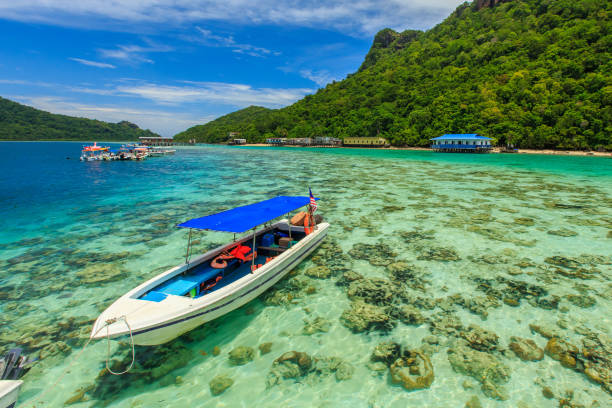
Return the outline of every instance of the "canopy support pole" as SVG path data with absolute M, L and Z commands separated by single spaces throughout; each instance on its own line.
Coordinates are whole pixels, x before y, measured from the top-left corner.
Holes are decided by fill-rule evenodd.
M 253 230 L 253 236 L 252 255 L 252 260 L 251 273 L 254 273 L 255 258 L 256 246 L 256 226 Z
M 187 247 L 185 260 L 185 264 L 188 264 L 189 262 L 189 256 L 190 248 L 192 233 L 192 228 L 189 229 L 189 234 Z

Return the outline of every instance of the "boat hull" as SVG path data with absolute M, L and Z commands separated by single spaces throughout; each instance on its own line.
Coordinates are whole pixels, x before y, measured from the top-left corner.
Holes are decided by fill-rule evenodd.
M 0 408 L 11 408 L 15 407 L 17 402 L 19 390 L 23 382 L 19 380 L 0 380 Z
M 137 323 L 131 328 L 135 345 L 156 345 L 165 343 L 210 321 L 220 317 L 242 306 L 262 294 L 281 279 L 315 250 L 326 237 L 329 224 L 324 223 L 292 249 L 286 251 L 286 255 L 258 269 L 252 274 L 247 276 L 248 283 L 240 285 L 240 280 L 236 282 L 238 284 L 235 290 L 229 291 L 226 295 L 215 297 L 214 301 L 206 302 L 206 294 L 201 301 L 193 302 L 185 313 L 179 313 L 171 318 L 164 319 L 139 327 Z M 106 331 L 103 327 L 105 319 L 110 314 L 105 312 L 99 317 L 94 326 L 92 338 L 102 338 L 107 337 Z M 124 322 L 118 322 L 111 325 L 114 329 L 109 332 L 108 337 L 112 338 L 130 334 Z M 125 318 L 130 325 L 132 325 L 130 313 L 124 313 Z M 119 316 L 122 310 L 114 310 L 112 315 Z M 113 310 L 113 304 L 107 311 Z M 117 329 L 117 325 L 121 326 L 121 329 Z M 143 300 L 137 300 L 141 302 L 148 302 Z

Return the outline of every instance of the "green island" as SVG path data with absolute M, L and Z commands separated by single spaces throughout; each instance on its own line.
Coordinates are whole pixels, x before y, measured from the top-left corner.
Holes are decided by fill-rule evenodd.
M 259 143 L 270 137 L 312 137 L 383 136 L 396 146 L 428 146 L 430 138 L 446 133 L 478 133 L 492 138 L 500 145 L 512 144 L 519 148 L 544 149 L 577 149 L 612 150 L 612 76 L 610 2 L 605 0 L 571 1 L 522 0 L 518 1 L 481 0 L 461 5 L 442 23 L 425 32 L 410 30 L 399 33 L 387 28 L 376 34 L 372 46 L 359 70 L 342 81 L 334 82 L 290 106 L 275 110 L 252 106 L 189 129 L 176 135 L 175 140 L 214 143 L 225 141 L 229 132 L 238 132 L 250 143 Z
M 117 123 L 110 123 L 102 121 L 50 113 L 40 110 L 0 97 L 0 140 L 16 141 L 47 140 L 81 140 L 88 141 L 92 140 L 105 141 L 129 141 L 136 140 L 140 137 L 160 136 L 153 132 L 141 129 L 135 124 L 125 121 Z

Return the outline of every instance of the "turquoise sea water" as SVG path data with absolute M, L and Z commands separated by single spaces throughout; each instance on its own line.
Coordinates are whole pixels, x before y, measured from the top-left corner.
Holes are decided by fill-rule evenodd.
M 78 162 L 81 143 L 0 143 L 0 353 L 17 345 L 42 358 L 24 378 L 21 405 L 56 406 L 176 407 L 181 406 L 401 407 L 410 406 L 460 407 L 475 396 L 484 407 L 557 407 L 561 398 L 586 407 L 612 406 L 612 395 L 584 374 L 584 367 L 567 368 L 549 355 L 538 361 L 522 361 L 510 348 L 512 335 L 531 340 L 543 350 L 551 333 L 578 348 L 573 357 L 604 370 L 610 370 L 612 312 L 612 162 L 609 158 L 526 155 L 467 155 L 388 150 L 235 148 L 204 146 L 178 148 L 176 155 L 137 162 Z M 137 348 L 137 364 L 133 372 L 120 378 L 101 373 L 106 355 L 106 341 L 95 342 L 76 360 L 97 315 L 125 291 L 183 260 L 187 233 L 174 227 L 180 221 L 281 194 L 306 195 L 309 187 L 321 198 L 319 212 L 332 224 L 326 244 L 265 296 L 163 347 Z M 389 367 L 371 360 L 375 347 L 383 342 L 394 342 L 406 350 L 422 350 L 433 368 L 434 379 L 428 388 L 410 391 L 394 382 Z M 292 350 L 308 353 L 313 364 L 304 372 L 284 372 L 276 385 L 279 355 Z M 196 246 L 201 251 L 232 239 L 226 233 L 199 234 Z M 253 360 L 241 366 L 232 365 L 227 353 L 240 346 L 253 347 Z M 111 343 L 118 370 L 129 364 L 128 341 Z M 221 374 L 234 381 L 222 395 L 213 396 L 208 383 Z M 68 368 L 59 385 L 41 395 Z M 369 331 L 358 327 L 354 320 L 370 322 Z M 269 354 L 258 350 L 259 345 L 272 342 Z M 547 386 L 555 397 L 548 399 L 542 393 Z M 458 363 L 457 355 L 467 358 L 468 363 Z

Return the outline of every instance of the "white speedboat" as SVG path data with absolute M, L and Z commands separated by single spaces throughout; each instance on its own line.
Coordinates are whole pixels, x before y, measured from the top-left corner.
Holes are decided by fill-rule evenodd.
M 165 343 L 207 322 L 222 316 L 254 299 L 276 283 L 320 245 L 326 235 L 329 224 L 324 222 L 317 225 L 311 221 L 314 217 L 306 216 L 302 226 L 291 225 L 287 219 L 271 223 L 275 219 L 304 206 L 309 206 L 309 214 L 313 213 L 315 199 L 311 197 L 280 196 L 272 199 L 207 216 L 190 220 L 177 226 L 190 229 L 189 238 L 190 243 L 192 229 L 211 230 L 240 233 L 252 230 L 251 233 L 190 260 L 188 242 L 186 262 L 167 271 L 134 288 L 118 299 L 99 316 L 92 329 L 91 338 L 113 338 L 131 334 L 135 345 L 153 345 Z M 256 231 L 259 225 L 264 225 L 263 229 Z
M 159 148 L 151 148 L 148 152 L 150 156 L 155 157 L 169 155 L 173 154 L 177 151 L 173 149 L 167 149 L 157 147 Z
M 11 408 L 15 407 L 17 402 L 19 390 L 24 381 L 18 380 L 0 380 L 0 408 Z

